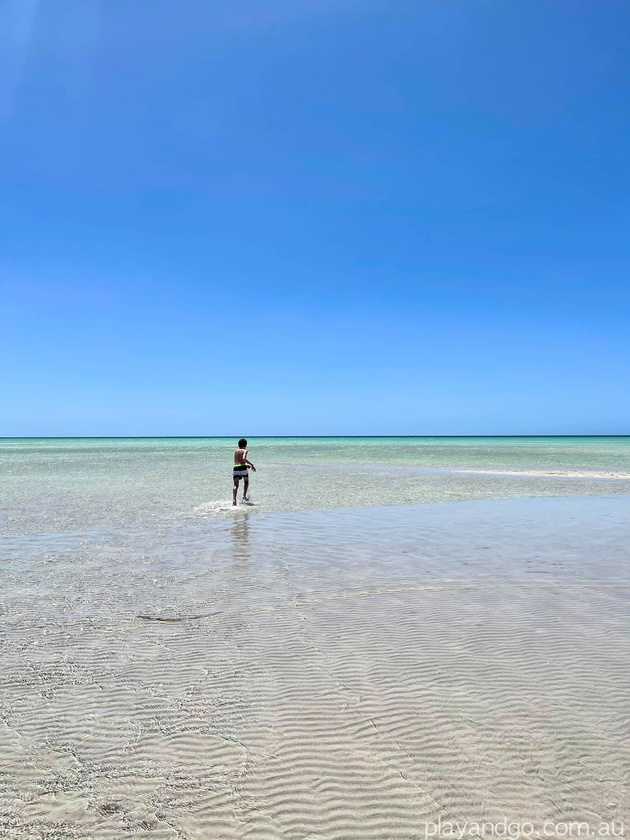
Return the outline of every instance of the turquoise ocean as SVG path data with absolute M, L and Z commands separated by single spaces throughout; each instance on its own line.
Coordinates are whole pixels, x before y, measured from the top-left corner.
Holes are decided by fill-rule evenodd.
M 516 497 L 627 494 L 630 486 L 630 437 L 513 437 L 455 438 L 363 437 L 289 438 L 250 438 L 250 458 L 259 469 L 251 478 L 252 512 L 263 513 L 402 505 Z M 0 439 L 0 526 L 5 533 L 52 532 L 108 526 L 179 524 L 197 519 L 222 517 L 231 496 L 231 465 L 236 440 L 229 438 L 79 438 L 49 439 Z
M 250 478 L 251 504 L 231 505 L 234 438 L 20 438 L 0 440 L 0 554 L 8 574 L 6 593 L 20 591 L 28 578 L 36 609 L 55 611 L 58 600 L 50 594 L 53 587 L 93 610 L 90 592 L 103 590 L 99 603 L 126 610 L 119 598 L 119 586 L 128 584 L 118 565 L 126 557 L 125 574 L 134 577 L 133 591 L 143 609 L 176 602 L 184 610 L 190 592 L 175 585 L 179 574 L 194 571 L 200 563 L 228 570 L 233 552 L 242 552 L 239 535 L 265 534 L 256 559 L 264 563 L 291 544 L 296 568 L 314 552 L 330 558 L 336 571 L 344 566 L 348 554 L 337 550 L 340 543 L 366 549 L 366 572 L 375 553 L 387 557 L 396 556 L 405 534 L 416 531 L 430 536 L 430 516 L 437 515 L 443 521 L 465 509 L 487 525 L 508 511 L 528 510 L 537 498 L 550 515 L 558 501 L 564 498 L 563 516 L 576 505 L 591 513 L 605 511 L 608 501 L 623 509 L 630 494 L 630 437 L 320 437 L 250 438 L 248 455 L 258 469 Z M 442 554 L 463 549 L 462 534 L 441 532 Z M 198 608 L 217 595 L 211 588 L 195 599 Z M 171 583 L 156 591 L 152 581 L 166 574 Z M 524 536 L 516 524 L 512 530 L 516 543 Z M 237 600 L 242 596 L 237 587 L 229 596 Z M 256 581 L 256 563 L 247 572 Z M 317 573 L 310 584 L 319 586 Z

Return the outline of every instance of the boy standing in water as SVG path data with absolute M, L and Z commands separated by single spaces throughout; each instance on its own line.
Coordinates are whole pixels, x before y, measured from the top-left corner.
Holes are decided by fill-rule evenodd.
M 247 439 L 239 439 L 238 446 L 234 453 L 233 484 L 233 506 L 237 505 L 237 494 L 240 478 L 244 479 L 243 497 L 243 501 L 249 501 L 247 496 L 248 488 L 248 469 L 250 468 L 255 472 L 257 468 L 247 458 Z

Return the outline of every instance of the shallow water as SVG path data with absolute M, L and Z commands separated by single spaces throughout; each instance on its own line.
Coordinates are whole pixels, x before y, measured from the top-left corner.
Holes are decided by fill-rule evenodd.
M 234 838 L 332 840 L 422 838 L 427 821 L 517 820 L 541 828 L 545 821 L 585 821 L 596 831 L 601 822 L 629 820 L 628 772 L 630 482 L 620 479 L 456 474 L 445 470 L 470 468 L 624 472 L 627 443 L 613 440 L 597 443 L 529 443 L 454 443 L 445 457 L 419 443 L 416 464 L 395 465 L 401 443 L 306 442 L 288 469 L 280 460 L 289 443 L 253 444 L 255 507 L 230 508 L 224 442 L 4 442 L 3 507 L 6 526 L 1 541 L 3 643 L 0 670 L 0 834 L 10 840 L 85 840 L 127 837 L 163 840 Z M 394 505 L 401 490 L 427 504 Z
M 358 507 L 531 496 L 605 495 L 630 493 L 630 437 L 604 438 L 281 438 L 251 439 L 250 456 L 259 469 L 251 478 L 252 497 L 261 512 Z M 149 523 L 155 527 L 224 516 L 231 497 L 233 440 L 214 438 L 184 439 L 0 439 L 0 533 L 76 531 L 94 527 L 115 527 Z

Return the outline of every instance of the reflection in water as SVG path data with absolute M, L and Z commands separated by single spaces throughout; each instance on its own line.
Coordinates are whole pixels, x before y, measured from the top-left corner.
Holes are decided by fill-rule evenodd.
M 249 511 L 239 511 L 234 515 L 234 523 L 231 530 L 234 560 L 250 562 L 249 530 L 250 526 L 249 518 L 250 514 Z

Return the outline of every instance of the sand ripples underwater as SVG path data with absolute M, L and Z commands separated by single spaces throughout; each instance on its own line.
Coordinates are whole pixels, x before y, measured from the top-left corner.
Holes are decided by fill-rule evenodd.
M 424 838 L 426 822 L 531 821 L 539 830 L 546 821 L 585 821 L 596 829 L 602 821 L 630 819 L 628 788 L 630 658 L 627 500 L 614 498 L 457 504 L 414 508 L 263 516 L 239 511 L 233 521 L 162 532 L 73 535 L 47 554 L 36 540 L 7 544 L 3 658 L 0 676 L 0 835 L 4 838 L 219 840 L 226 838 L 321 840 Z

